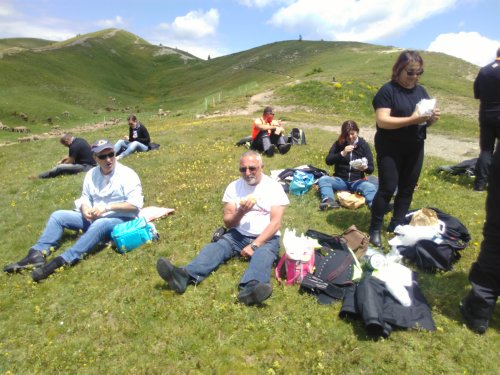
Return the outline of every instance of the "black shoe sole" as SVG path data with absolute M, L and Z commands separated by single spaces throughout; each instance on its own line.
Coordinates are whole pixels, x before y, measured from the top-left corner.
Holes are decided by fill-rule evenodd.
M 169 261 L 164 258 L 160 258 L 157 262 L 157 271 L 160 277 L 165 281 L 166 281 L 169 286 L 169 288 L 179 294 L 184 293 L 185 289 L 178 283 L 174 276 L 174 267 Z
M 272 293 L 272 287 L 268 284 L 263 283 L 259 283 L 252 289 L 250 293 L 246 294 L 240 293 L 238 297 L 239 302 L 243 303 L 249 306 L 261 303 L 270 297 Z
M 14 264 L 8 265 L 4 267 L 4 272 L 9 273 L 16 273 L 25 270 L 31 270 L 44 266 L 46 263 L 44 259 L 43 261 L 36 263 L 31 263 L 27 265 L 23 266 L 18 266 L 20 265 Z

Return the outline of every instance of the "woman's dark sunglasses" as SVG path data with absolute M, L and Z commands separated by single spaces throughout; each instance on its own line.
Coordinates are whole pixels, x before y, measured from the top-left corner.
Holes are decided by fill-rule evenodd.
M 254 166 L 251 166 L 247 167 L 240 167 L 239 170 L 241 173 L 245 173 L 247 170 L 247 169 L 252 172 L 255 172 L 256 171 L 258 167 Z
M 111 158 L 115 157 L 115 152 L 111 152 L 107 154 L 95 155 L 101 160 L 106 160 L 107 158 Z
M 424 70 L 415 71 L 411 71 L 405 70 L 407 75 L 410 76 L 419 76 L 423 74 L 424 72 Z

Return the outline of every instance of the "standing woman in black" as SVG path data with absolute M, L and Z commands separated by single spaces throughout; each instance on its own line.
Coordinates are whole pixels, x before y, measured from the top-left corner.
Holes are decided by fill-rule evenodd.
M 421 99 L 429 99 L 429 95 L 423 87 L 418 84 L 418 79 L 423 73 L 423 59 L 417 51 L 406 50 L 401 53 L 393 66 L 391 81 L 383 85 L 375 96 L 372 103 L 376 114 L 377 131 L 375 135 L 375 148 L 377 156 L 379 188 L 373 201 L 371 211 L 371 222 L 369 231 L 371 243 L 375 246 L 381 246 L 381 231 L 384 215 L 387 210 L 390 201 L 397 187 L 397 192 L 394 202 L 393 215 L 387 230 L 392 232 L 396 226 L 403 222 L 411 203 L 414 190 L 418 180 L 423 163 L 424 153 L 424 141 L 426 137 L 426 128 L 439 119 L 440 110 L 435 108 L 430 115 L 421 115 L 416 106 Z

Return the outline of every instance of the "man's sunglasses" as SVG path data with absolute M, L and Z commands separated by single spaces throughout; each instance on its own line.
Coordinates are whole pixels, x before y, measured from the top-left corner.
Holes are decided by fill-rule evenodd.
M 424 70 L 415 71 L 411 71 L 405 70 L 407 75 L 410 76 L 419 76 L 423 74 L 424 72 Z
M 111 152 L 107 154 L 96 155 L 98 159 L 102 160 L 106 160 L 107 158 L 111 158 L 115 157 L 115 152 Z
M 245 173 L 247 170 L 247 168 L 250 172 L 254 172 L 259 168 L 255 166 L 250 166 L 248 167 L 240 167 L 239 170 L 241 173 Z

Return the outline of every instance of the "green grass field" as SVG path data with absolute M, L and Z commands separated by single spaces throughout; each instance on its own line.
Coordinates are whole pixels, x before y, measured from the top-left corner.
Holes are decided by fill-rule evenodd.
M 242 150 L 233 144 L 248 133 L 249 119 L 237 117 L 202 120 L 146 121 L 154 140 L 162 145 L 159 151 L 133 155 L 122 162 L 137 171 L 143 182 L 146 204 L 175 208 L 176 213 L 155 223 L 161 235 L 161 240 L 121 256 L 108 247 L 90 256 L 75 267 L 59 272 L 40 284 L 33 283 L 29 273 L 2 276 L 0 291 L 0 372 L 5 373 L 313 373 L 381 374 L 386 373 L 496 373 L 499 337 L 497 313 L 486 336 L 477 336 L 464 327 L 458 309 L 459 298 L 468 291 L 467 272 L 478 251 L 484 215 L 484 194 L 472 194 L 470 179 L 438 176 L 433 169 L 444 161 L 427 158 L 412 207 L 435 206 L 460 218 L 469 229 L 473 239 L 452 272 L 420 275 L 420 284 L 431 306 L 437 327 L 437 332 L 395 331 L 389 339 L 375 342 L 368 338 L 361 323 L 340 320 L 337 315 L 341 305 L 320 306 L 312 297 L 299 294 L 297 287 L 282 287 L 273 280 L 274 294 L 262 307 L 249 308 L 236 303 L 237 283 L 245 267 L 244 262 L 232 261 L 222 266 L 209 279 L 180 296 L 168 290 L 156 273 L 155 262 L 161 255 L 180 265 L 189 261 L 210 238 L 212 231 L 221 224 L 222 195 L 226 185 L 238 176 L 237 167 Z M 54 139 L 6 147 L 0 158 L 4 193 L 1 197 L 1 244 L 0 263 L 4 265 L 23 256 L 39 235 L 50 212 L 59 208 L 70 208 L 80 193 L 83 174 L 48 180 L 31 180 L 27 177 L 50 167 L 53 161 L 41 155 L 59 155 L 64 149 Z M 285 215 L 283 226 L 303 232 L 310 228 L 333 234 L 339 233 L 353 223 L 366 232 L 370 213 L 365 207 L 355 211 L 345 210 L 323 212 L 318 210 L 319 198 L 312 191 L 302 197 L 290 196 L 291 204 Z M 309 145 L 295 147 L 286 155 L 265 160 L 265 171 L 307 164 L 329 169 L 322 160 L 335 137 L 332 133 L 311 129 L 307 134 Z M 107 131 L 84 134 L 90 141 L 103 136 L 117 140 L 122 130 L 117 127 Z M 68 232 L 60 247 L 67 248 L 74 240 L 74 235 Z
M 246 307 L 236 302 L 237 284 L 247 264 L 235 260 L 223 265 L 201 284 L 180 295 L 170 292 L 155 271 L 156 260 L 162 255 L 179 266 L 190 261 L 222 223 L 222 195 L 227 184 L 238 177 L 238 160 L 244 149 L 233 144 L 249 134 L 252 116 L 229 115 L 197 119 L 196 115 L 244 108 L 253 94 L 274 88 L 273 104 L 293 108 L 281 114 L 287 129 L 307 123 L 337 127 L 350 117 L 364 126 L 374 126 L 371 97 L 388 78 L 395 55 L 390 48 L 356 43 L 307 42 L 291 41 L 276 43 L 208 61 L 190 60 L 186 62 L 176 55 L 155 55 L 158 49 L 125 32 L 103 39 L 108 31 L 91 34 L 85 44 L 63 43 L 64 48 L 42 53 L 29 52 L 3 56 L 0 60 L 0 121 L 9 126 L 26 125 L 38 136 L 51 130 L 45 119 L 51 115 L 61 130 L 87 126 L 80 134 L 90 142 L 103 137 L 116 141 L 127 132 L 124 123 L 95 129 L 91 124 L 112 117 L 124 120 L 129 112 L 136 112 L 161 150 L 135 154 L 122 161 L 136 171 L 142 180 L 146 206 L 174 207 L 175 213 L 156 222 L 161 239 L 122 256 L 109 247 L 96 252 L 74 267 L 62 270 L 39 284 L 32 283 L 30 273 L 0 276 L 0 374 L 60 373 L 105 374 L 306 374 L 496 374 L 500 343 L 498 311 L 494 315 L 487 335 L 477 336 L 464 326 L 457 306 L 469 289 L 467 274 L 478 253 L 482 237 L 485 193 L 472 193 L 472 179 L 436 174 L 436 167 L 450 162 L 427 157 L 411 208 L 434 206 L 459 218 L 468 228 L 473 238 L 452 272 L 432 274 L 419 273 L 420 285 L 432 309 L 436 332 L 398 330 L 385 340 L 373 341 L 367 336 L 361 322 L 338 319 L 340 305 L 320 306 L 311 296 L 299 294 L 297 287 L 283 287 L 273 280 L 274 294 L 262 307 Z M 43 229 L 49 214 L 56 209 L 71 209 L 81 190 L 84 174 L 45 180 L 29 178 L 49 168 L 67 152 L 54 137 L 23 143 L 16 142 L 19 134 L 0 131 L 0 152 L 1 193 L 0 198 L 0 262 L 2 266 L 24 257 Z M 476 67 L 442 54 L 424 53 L 426 72 L 420 81 L 439 102 L 443 114 L 439 126 L 429 132 L 478 139 L 477 108 L 471 89 Z M 319 197 L 312 191 L 301 197 L 291 196 L 282 228 L 295 228 L 299 233 L 311 229 L 337 235 L 352 224 L 367 232 L 370 214 L 367 208 L 319 212 Z M 337 134 L 315 128 L 306 129 L 308 145 L 294 146 L 288 154 L 264 159 L 265 171 L 309 164 L 331 171 L 323 160 Z M 0 48 L 43 46 L 46 41 L 0 42 Z M 77 235 L 67 231 L 56 254 L 72 245 Z M 159 107 L 172 112 L 166 117 L 155 116 Z M 30 115 L 27 123 L 19 119 L 20 112 Z

